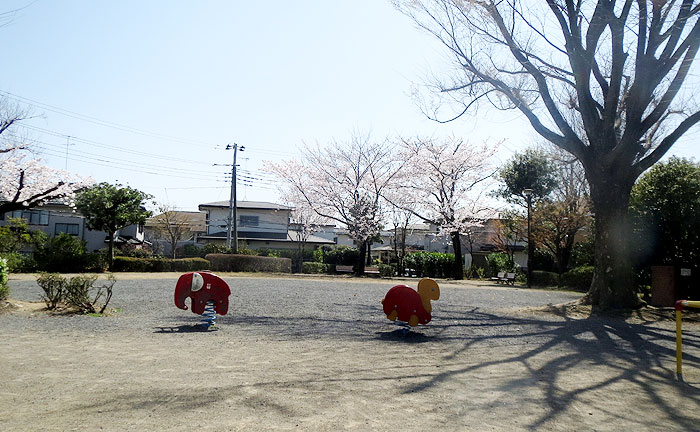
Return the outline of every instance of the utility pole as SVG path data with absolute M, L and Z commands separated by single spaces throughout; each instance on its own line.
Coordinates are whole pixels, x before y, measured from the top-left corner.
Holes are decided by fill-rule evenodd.
M 233 161 L 231 175 L 231 193 L 229 203 L 229 211 L 227 223 L 227 232 L 226 245 L 228 248 L 232 248 L 234 253 L 238 252 L 237 214 L 236 179 L 237 151 L 244 151 L 245 147 L 241 146 L 239 147 L 237 143 L 234 143 L 232 147 L 229 143 L 226 147 L 226 150 L 233 150 Z
M 65 170 L 69 169 L 68 168 L 68 160 L 69 152 L 70 140 L 71 136 L 66 136 L 67 140 L 66 145 L 65 166 Z

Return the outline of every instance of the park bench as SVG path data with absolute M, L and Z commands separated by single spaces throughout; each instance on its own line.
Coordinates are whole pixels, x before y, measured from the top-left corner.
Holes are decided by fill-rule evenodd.
M 365 273 L 368 274 L 379 274 L 379 268 L 376 266 L 368 266 L 366 267 L 365 268 Z
M 505 278 L 506 274 L 505 272 L 499 272 L 498 271 L 497 276 L 489 278 L 491 279 L 489 280 L 499 283 Z
M 501 282 L 505 284 L 507 284 L 514 285 L 515 279 L 515 273 L 507 273 L 504 277 L 500 278 L 499 283 Z
M 351 273 L 354 271 L 353 266 L 345 265 L 336 265 L 336 272 L 339 273 Z M 365 274 L 379 274 L 379 268 L 375 266 L 369 266 L 365 267 Z
M 335 271 L 339 273 L 352 273 L 353 271 L 353 266 L 345 265 L 336 265 L 335 267 Z

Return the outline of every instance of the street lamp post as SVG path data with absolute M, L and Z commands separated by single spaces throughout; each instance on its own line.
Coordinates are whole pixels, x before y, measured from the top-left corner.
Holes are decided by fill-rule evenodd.
M 523 190 L 523 194 L 525 195 L 527 202 L 527 248 L 528 246 L 527 255 L 527 286 L 530 287 L 531 285 L 531 280 L 532 270 L 531 268 L 533 260 L 533 244 L 531 238 L 531 210 L 532 196 L 533 190 L 529 188 Z

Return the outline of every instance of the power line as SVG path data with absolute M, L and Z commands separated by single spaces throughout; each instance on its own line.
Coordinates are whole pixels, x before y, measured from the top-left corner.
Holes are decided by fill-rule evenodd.
M 24 97 L 0 89 L 0 94 L 4 95 L 9 98 L 25 104 L 50 111 L 68 117 L 94 124 L 138 135 L 145 136 L 162 140 L 187 144 L 193 144 L 207 146 L 211 147 L 212 145 L 201 140 L 185 139 L 149 131 L 89 116 Z
M 168 160 L 180 162 L 184 162 L 194 164 L 211 165 L 211 162 L 197 161 L 195 160 L 178 158 L 150 153 L 127 149 L 123 147 L 101 143 L 101 142 L 81 138 L 73 135 L 69 135 L 36 126 L 21 124 L 19 126 L 26 129 L 57 137 L 65 137 L 70 136 L 71 140 L 98 147 L 116 150 L 126 153 L 142 156 L 150 157 L 164 160 Z

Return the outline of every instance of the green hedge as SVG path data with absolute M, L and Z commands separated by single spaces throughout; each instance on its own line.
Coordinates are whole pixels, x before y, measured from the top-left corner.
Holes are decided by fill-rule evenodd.
M 392 277 L 396 275 L 396 266 L 394 265 L 389 264 L 385 264 L 381 263 L 383 264 L 378 264 L 378 269 L 381 277 Z
M 553 286 L 555 287 L 559 285 L 559 277 L 558 273 L 536 270 L 531 271 L 531 277 L 530 286 Z
M 415 270 L 421 277 L 453 277 L 454 273 L 454 254 L 441 253 L 435 252 L 419 252 L 408 254 L 404 260 L 404 266 Z
M 577 267 L 567 272 L 562 275 L 562 285 L 581 291 L 587 291 L 590 287 L 593 277 L 594 266 L 580 266 L 582 267 Z
M 333 272 L 333 266 L 332 265 L 315 262 L 303 262 L 301 272 L 305 274 L 327 274 Z
M 532 271 L 532 276 L 531 285 L 536 286 L 560 286 L 569 288 L 580 291 L 586 291 L 590 286 L 592 280 L 594 267 L 590 266 L 581 266 L 573 269 L 561 275 L 560 279 L 558 273 L 541 271 Z
M 211 263 L 211 270 L 217 271 L 240 272 L 261 272 L 284 273 L 291 273 L 291 259 L 287 258 L 279 258 L 231 254 L 209 254 L 204 257 Z
M 210 270 L 210 263 L 207 259 L 199 258 L 169 259 L 161 258 L 140 258 L 119 256 L 114 258 L 113 271 L 118 272 L 184 272 L 206 270 Z
M 11 273 L 31 273 L 36 271 L 38 267 L 36 262 L 31 255 L 24 254 L 17 252 L 13 252 L 9 253 L 4 253 L 0 254 L 0 258 L 6 259 L 10 274 Z

